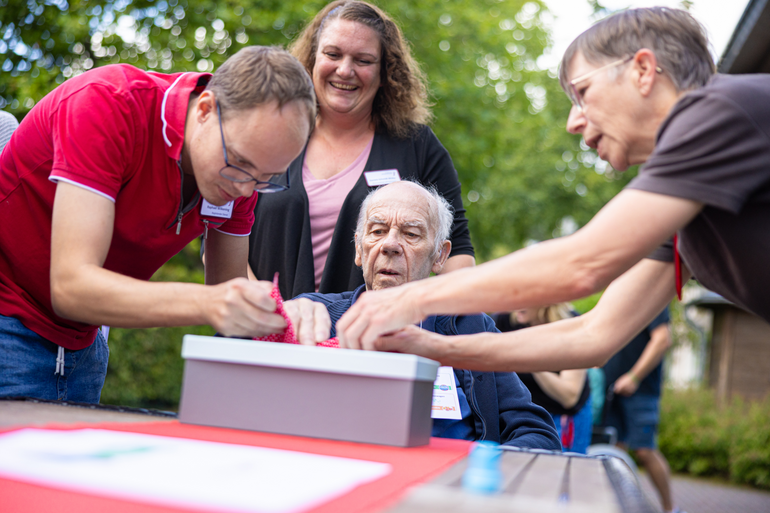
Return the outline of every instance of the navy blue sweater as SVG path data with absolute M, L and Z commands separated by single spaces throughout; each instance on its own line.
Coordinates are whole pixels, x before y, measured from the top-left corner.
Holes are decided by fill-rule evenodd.
M 529 392 L 515 373 L 483 372 L 454 369 L 455 375 L 467 398 L 471 408 L 477 440 L 488 440 L 518 447 L 561 450 L 561 445 L 551 417 L 543 408 L 533 403 Z M 467 316 L 433 316 L 423 321 L 422 328 L 443 335 L 473 334 L 483 332 L 499 332 L 489 316 L 482 314 Z M 327 306 L 332 322 L 331 337 L 336 337 L 336 323 L 365 290 L 363 285 L 354 291 L 329 294 L 311 293 L 299 295 Z

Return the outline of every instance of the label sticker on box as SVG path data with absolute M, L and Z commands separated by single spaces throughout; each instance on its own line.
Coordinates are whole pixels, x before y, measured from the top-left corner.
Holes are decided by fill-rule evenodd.
M 459 420 L 463 418 L 460 409 L 455 377 L 452 366 L 443 366 L 438 369 L 437 378 L 434 383 L 433 393 L 432 410 L 431 417 L 435 419 L 450 419 Z

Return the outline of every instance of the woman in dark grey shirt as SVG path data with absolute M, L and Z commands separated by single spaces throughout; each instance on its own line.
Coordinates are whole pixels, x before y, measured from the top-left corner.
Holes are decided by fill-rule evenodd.
M 560 81 L 574 103 L 567 125 L 568 131 L 582 134 L 585 142 L 617 170 L 644 163 L 637 178 L 610 202 L 586 226 L 571 236 L 545 242 L 452 276 L 433 278 L 365 296 L 337 324 L 343 346 L 412 352 L 436 359 L 445 364 L 480 370 L 531 371 L 588 367 L 602 364 L 654 318 L 681 288 L 681 283 L 694 274 L 703 284 L 770 322 L 770 171 L 770 75 L 715 76 L 705 31 L 687 12 L 666 7 L 623 11 L 600 22 L 578 37 L 565 53 L 560 70 Z M 459 314 L 466 312 L 512 310 L 582 297 L 607 287 L 597 307 L 584 316 L 508 334 L 438 339 L 408 328 L 391 336 L 377 338 L 434 313 Z M 654 251 L 674 236 L 679 251 Z

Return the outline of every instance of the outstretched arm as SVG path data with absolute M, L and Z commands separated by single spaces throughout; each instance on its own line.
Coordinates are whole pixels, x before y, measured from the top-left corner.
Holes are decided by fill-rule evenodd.
M 374 349 L 416 354 L 439 361 L 444 365 L 483 371 L 506 371 L 529 372 L 583 368 L 601 366 L 655 318 L 675 295 L 674 264 L 648 259 L 644 259 L 609 286 L 596 306 L 585 315 L 521 330 L 499 334 L 486 333 L 448 337 L 426 333 L 411 326 L 399 332 L 376 339 Z M 689 278 L 689 272 L 684 268 L 685 278 Z
M 635 190 L 624 190 L 601 210 L 590 223 L 571 236 L 544 242 L 478 266 L 384 290 L 365 293 L 339 321 L 337 329 L 343 347 L 372 349 L 378 336 L 417 322 L 431 314 L 458 314 L 488 311 L 508 311 L 580 298 L 602 289 L 665 241 L 679 228 L 687 224 L 702 208 L 702 204 L 689 200 Z
M 52 218 L 51 297 L 54 310 L 59 316 L 86 323 L 125 327 L 179 326 L 187 325 L 209 324 L 226 335 L 259 336 L 280 331 L 286 326 L 284 320 L 274 312 L 276 305 L 270 297 L 271 284 L 262 282 L 250 282 L 245 278 L 238 278 L 207 286 L 198 284 L 145 282 L 110 271 L 103 268 L 112 237 L 115 212 L 114 204 L 109 200 L 88 190 L 61 181 L 57 186 Z M 210 248 L 209 263 L 217 268 L 207 270 L 207 280 L 218 282 L 232 275 L 245 275 L 245 257 L 238 266 L 225 264 L 219 267 L 215 264 L 219 247 L 215 243 Z

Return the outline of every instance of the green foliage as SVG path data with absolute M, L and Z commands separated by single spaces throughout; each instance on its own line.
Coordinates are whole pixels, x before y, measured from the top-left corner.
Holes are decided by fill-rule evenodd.
M 180 398 L 183 369 L 181 351 L 182 339 L 185 334 L 214 335 L 214 329 L 208 326 L 138 329 L 111 329 L 109 337 L 110 361 L 101 399 L 101 403 L 169 410 L 177 410 Z M 203 282 L 203 268 L 199 257 L 200 241 L 195 240 L 165 265 L 153 277 L 151 281 Z
M 399 22 L 429 78 L 435 113 L 434 130 L 451 153 L 463 185 L 473 241 L 481 262 L 520 248 L 526 241 L 547 239 L 562 234 L 562 221 L 568 217 L 576 227 L 584 225 L 631 177 L 613 172 L 564 128 L 570 104 L 551 72 L 539 69 L 536 61 L 550 41 L 543 23 L 550 15 L 541 0 L 482 0 L 472 4 L 459 0 L 385 0 L 377 2 Z M 121 62 L 160 72 L 211 71 L 242 46 L 256 44 L 287 44 L 326 2 L 317 0 L 304 1 L 122 0 L 55 0 L 0 0 L 0 58 L 5 73 L 0 73 L 0 106 L 22 117 L 43 96 L 67 78 L 97 66 Z
M 474 246 L 481 261 L 500 256 L 521 247 L 529 240 L 542 240 L 561 235 L 562 220 L 568 217 L 579 227 L 586 223 L 632 176 L 615 173 L 598 160 L 595 152 L 579 144 L 579 138 L 568 134 L 564 128 L 571 104 L 552 73 L 538 68 L 537 60 L 550 41 L 543 22 L 550 15 L 542 2 L 485 0 L 470 7 L 466 2 L 437 0 L 416 3 L 391 1 L 383 4 L 400 22 L 428 76 L 435 101 L 435 132 L 450 152 L 462 182 Z
M 718 407 L 712 390 L 695 390 L 681 391 L 665 390 L 661 404 L 661 417 L 659 439 L 660 448 L 668 460 L 672 470 L 676 472 L 685 472 L 699 476 L 722 476 L 736 482 L 770 489 L 770 396 L 763 401 L 747 403 L 737 398 L 729 405 Z
M 301 23 L 325 3 L 320 1 L 284 2 L 275 0 L 251 2 L 200 0 L 70 0 L 0 0 L 0 54 L 4 73 L 0 74 L 0 109 L 10 105 L 10 110 L 21 117 L 44 95 L 66 79 L 95 67 L 115 63 L 130 63 L 141 68 L 164 72 L 189 71 L 212 71 L 230 55 L 245 45 L 285 44 L 296 34 Z
M 752 403 L 748 405 L 738 404 L 738 410 L 744 412 L 736 421 L 733 440 L 731 445 L 730 474 L 731 478 L 738 482 L 746 483 L 757 487 L 770 489 L 770 396 L 763 402 Z
M 435 115 L 434 130 L 450 152 L 462 182 L 473 241 L 480 262 L 520 248 L 527 242 L 562 235 L 585 224 L 633 175 L 614 172 L 564 129 L 570 105 L 552 71 L 540 69 L 536 61 L 550 41 L 545 25 L 550 14 L 542 0 L 480 0 L 474 3 L 461 0 L 383 0 L 375 1 L 398 21 L 428 77 Z M 326 0 L 0 0 L 0 106 L 22 118 L 42 97 L 66 79 L 98 66 L 121 62 L 160 72 L 212 71 L 244 45 L 288 44 Z M 178 357 L 181 334 L 204 328 L 180 328 L 149 330 L 115 330 L 111 333 L 112 359 L 103 401 L 172 408 L 178 399 L 181 363 Z M 154 279 L 202 281 L 199 268 L 178 259 L 162 269 Z

